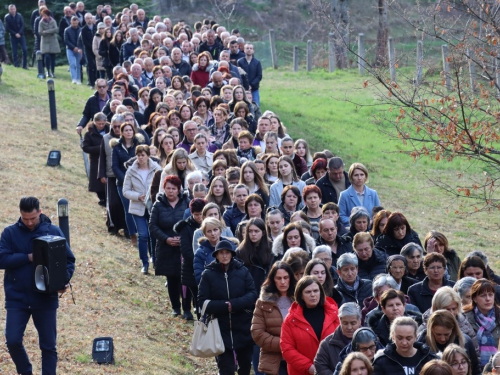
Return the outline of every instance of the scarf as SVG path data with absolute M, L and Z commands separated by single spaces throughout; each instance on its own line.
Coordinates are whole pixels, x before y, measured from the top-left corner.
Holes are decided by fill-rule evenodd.
M 251 161 L 255 160 L 253 147 L 251 147 L 247 150 L 241 150 L 238 146 L 237 152 L 237 156 L 241 158 L 245 158 L 249 161 Z
M 475 321 L 479 326 L 476 337 L 480 350 L 480 362 L 481 366 L 485 366 L 489 361 L 492 355 L 494 355 L 497 351 L 497 346 L 493 337 L 492 333 L 496 326 L 495 313 L 495 308 L 491 309 L 487 315 L 482 314 L 476 306 L 474 312 Z
M 342 287 L 350 293 L 354 294 L 356 301 L 358 298 L 359 281 L 360 282 L 359 276 L 357 276 L 355 281 L 352 287 L 345 283 L 342 278 L 339 278 L 338 282 L 340 283 Z

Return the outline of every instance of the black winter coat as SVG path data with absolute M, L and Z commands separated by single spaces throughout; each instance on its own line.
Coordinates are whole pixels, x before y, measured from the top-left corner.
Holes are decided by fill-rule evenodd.
M 190 64 L 183 60 L 180 60 L 182 61 L 178 64 L 173 63 L 176 70 L 177 70 L 177 74 L 174 73 L 173 75 L 183 76 L 185 75 L 190 76 L 191 74 L 191 69 L 192 71 Z
M 377 275 L 382 273 L 386 273 L 386 265 L 387 257 L 384 252 L 374 248 L 371 258 L 363 262 L 358 256 L 358 276 L 363 279 L 373 280 Z
M 189 201 L 186 195 L 180 195 L 179 199 L 174 209 L 171 205 L 164 194 L 160 194 L 153 206 L 149 225 L 149 229 L 152 236 L 157 239 L 156 246 L 156 262 L 155 275 L 159 275 L 175 277 L 181 276 L 181 251 L 180 246 L 171 246 L 166 243 L 167 238 L 177 236 L 174 230 L 175 224 L 182 220 L 185 211 L 189 205 Z
M 383 352 L 378 352 L 375 356 L 373 364 L 374 370 L 373 375 L 406 375 L 405 367 L 405 363 L 400 363 L 395 359 L 394 354 L 396 352 L 396 348 L 395 344 L 389 344 L 384 350 Z M 430 361 L 438 358 L 436 354 L 432 352 L 428 346 L 421 343 L 415 342 L 413 346 L 418 349 L 415 355 L 419 360 L 414 372 L 415 375 L 420 374 L 421 370 L 426 363 Z
M 109 58 L 111 65 L 111 67 L 114 67 L 120 64 L 120 58 L 121 46 L 123 45 L 116 45 L 110 44 L 109 49 Z
M 89 188 L 88 188 L 90 192 L 105 192 L 105 185 L 99 180 L 98 175 L 99 161 L 100 149 L 103 136 L 97 130 L 94 124 L 90 125 L 86 134 L 85 134 L 82 147 L 84 152 L 90 155 L 89 156 L 90 171 L 89 172 Z M 107 123 L 103 130 L 105 134 L 109 133 L 109 126 Z
M 408 289 L 413 285 L 419 282 L 419 280 L 411 278 L 411 277 L 405 275 L 402 279 L 400 290 L 401 291 L 406 295 L 408 294 Z
M 434 294 L 431 290 L 428 285 L 428 276 L 421 282 L 419 282 L 411 286 L 408 290 L 408 296 L 410 299 L 411 304 L 415 305 L 422 313 L 431 308 L 432 304 L 432 299 Z M 448 286 L 453 287 L 455 283 L 453 281 L 443 278 L 442 286 Z
M 92 120 L 95 114 L 101 111 L 99 104 L 99 100 L 98 93 L 97 91 L 91 96 L 90 96 L 86 103 L 83 111 L 82 116 L 78 124 L 78 126 L 80 126 L 84 128 L 87 124 L 88 122 Z M 111 97 L 111 92 L 108 91 L 107 94 L 110 99 Z
M 385 346 L 391 343 L 390 336 L 390 326 L 389 321 L 381 309 L 368 316 L 365 322 L 366 325 L 373 330 L 377 337 L 380 343 Z M 410 317 L 417 322 L 419 326 L 422 322 L 422 314 L 405 308 L 404 316 Z
M 322 193 L 322 204 L 325 204 L 331 202 L 338 204 L 338 198 L 336 191 L 330 181 L 328 174 L 326 174 L 318 180 L 316 184 L 320 189 Z M 347 172 L 344 171 L 345 189 L 347 189 L 351 184 L 349 180 Z
M 226 208 L 226 209 L 223 215 L 223 218 L 228 228 L 229 226 L 233 234 L 237 233 L 236 232 L 236 229 L 238 225 L 242 220 L 245 215 L 245 213 L 240 211 L 237 206 L 235 202 L 231 207 Z
M 186 219 L 179 222 L 174 226 L 174 230 L 180 237 L 180 247 L 182 256 L 181 279 L 182 285 L 193 288 L 197 287 L 197 284 L 195 280 L 193 263 L 194 257 L 194 250 L 192 244 L 194 233 L 196 229 L 200 228 L 200 224 L 196 222 L 192 215 Z
M 253 340 L 250 334 L 251 323 L 253 315 L 253 308 L 258 296 L 254 283 L 249 271 L 242 263 L 235 259 L 232 259 L 226 273 L 222 265 L 216 261 L 209 264 L 204 271 L 199 285 L 198 298 L 199 308 L 201 309 L 205 300 L 210 300 L 206 309 L 207 314 L 213 314 L 218 320 L 219 326 L 226 350 L 247 348 L 254 344 Z M 228 313 L 228 304 L 225 302 L 230 302 L 232 307 L 232 312 Z
M 335 287 L 341 294 L 344 300 L 344 303 L 349 302 L 355 302 L 360 306 L 364 305 L 363 304 L 364 299 L 372 295 L 372 284 L 371 280 L 359 279 L 359 286 L 356 293 L 352 293 L 343 287 L 342 283 L 338 282 Z
M 238 66 L 242 68 L 247 74 L 248 82 L 251 88 L 251 91 L 255 91 L 259 89 L 260 83 L 262 79 L 262 67 L 260 61 L 253 56 L 249 64 L 244 56 L 237 61 Z
M 476 351 L 475 350 L 474 345 L 470 337 L 464 333 L 462 333 L 464 337 L 464 348 L 471 362 L 472 371 L 471 375 L 481 375 L 482 372 L 479 363 Z M 426 343 L 427 329 L 424 329 L 419 335 L 416 342 Z M 444 352 L 447 345 L 441 345 L 437 344 L 437 348 L 438 348 L 440 352 Z M 458 345 L 459 343 L 457 338 L 454 343 Z
M 411 232 L 406 234 L 406 236 L 401 240 L 396 239 L 392 236 L 383 234 L 378 237 L 375 246 L 379 249 L 384 250 L 388 256 L 400 254 L 402 248 L 408 243 L 413 242 L 421 246 L 422 246 L 417 233 L 411 229 Z
M 338 258 L 343 254 L 348 253 L 352 253 L 352 246 L 351 244 L 346 242 L 337 234 L 336 239 L 337 246 L 337 250 L 336 254 L 332 253 L 332 265 L 336 265 Z M 317 246 L 323 245 L 327 245 L 328 246 L 324 241 L 322 237 L 320 236 L 316 242 Z
M 129 37 L 127 41 L 126 41 L 126 42 L 122 44 L 120 52 L 120 63 L 121 65 L 124 61 L 130 59 L 128 58 L 135 55 L 133 53 L 135 49 L 140 47 L 140 41 L 135 42 L 134 44 Z

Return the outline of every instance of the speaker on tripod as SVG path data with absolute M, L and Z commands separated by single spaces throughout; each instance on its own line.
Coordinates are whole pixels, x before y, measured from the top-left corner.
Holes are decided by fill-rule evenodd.
M 67 275 L 66 265 L 67 261 L 66 248 L 66 239 L 59 236 L 48 235 L 37 238 L 33 240 L 33 261 L 35 273 L 34 282 L 35 289 L 37 292 L 50 294 L 58 291 L 64 289 L 66 283 Z

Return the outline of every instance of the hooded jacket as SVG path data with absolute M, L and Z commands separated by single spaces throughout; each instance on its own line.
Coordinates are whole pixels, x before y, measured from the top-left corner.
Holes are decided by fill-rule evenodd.
M 151 182 L 156 171 L 161 170 L 161 167 L 153 160 L 149 158 L 148 167 L 148 172 L 146 181 L 144 181 L 139 171 L 139 165 L 137 160 L 133 162 L 132 166 L 127 169 L 123 186 L 123 196 L 130 200 L 129 209 L 129 213 L 138 216 L 144 216 L 146 211 L 146 200 L 142 201 L 138 200 L 140 196 L 147 196 Z
M 210 75 L 209 73 L 213 66 L 213 62 L 209 61 L 205 69 L 201 69 L 198 63 L 195 63 L 192 68 L 191 75 L 190 73 L 190 78 L 193 83 L 193 85 L 199 85 L 203 88 L 207 86 L 210 80 Z
M 283 325 L 283 318 L 277 303 L 279 298 L 278 294 L 268 293 L 262 289 L 258 300 L 257 300 L 252 321 L 251 331 L 252 337 L 256 344 L 261 348 L 260 353 L 260 357 L 258 370 L 263 373 L 273 375 L 278 374 L 282 356 L 280 342 L 282 323 Z
M 429 280 L 427 276 L 422 282 L 419 282 L 411 286 L 408 290 L 408 296 L 410 300 L 413 305 L 417 306 L 422 313 L 431 308 L 432 304 L 432 299 L 434 295 L 433 291 L 428 286 Z M 455 283 L 454 282 L 443 277 L 442 286 L 448 286 L 453 287 Z
M 287 364 L 289 375 L 301 375 L 308 374 L 308 371 L 313 362 L 321 340 L 333 333 L 340 323 L 338 316 L 338 310 L 334 301 L 326 297 L 324 308 L 325 318 L 320 339 L 318 339 L 312 327 L 305 318 L 303 312 L 303 308 L 295 301 L 290 308 L 289 312 L 283 323 L 280 342 L 283 356 Z
M 283 240 L 284 234 L 282 233 L 275 238 L 272 244 L 272 252 L 274 256 L 278 259 L 281 259 L 285 253 L 283 244 Z M 316 244 L 313 238 L 309 235 L 305 233 L 304 234 L 306 244 L 306 248 L 302 250 L 304 250 L 310 254 L 312 254 L 313 251 L 316 246 Z
M 371 315 L 367 317 L 367 323 L 368 327 L 372 329 L 377 336 L 380 343 L 385 346 L 391 343 L 390 334 L 390 326 L 388 318 L 384 314 L 381 309 L 377 311 L 374 311 Z M 406 309 L 405 310 L 404 316 L 409 316 L 419 324 L 421 323 L 422 319 L 420 313 Z
M 254 343 L 250 334 L 253 307 L 257 298 L 257 292 L 255 289 L 253 280 L 247 268 L 240 262 L 233 258 L 225 270 L 221 264 L 216 261 L 209 264 L 204 271 L 199 285 L 198 298 L 199 307 L 201 308 L 206 300 L 210 300 L 206 309 L 206 314 L 213 314 L 218 321 L 226 352 L 246 348 L 253 347 Z M 225 302 L 230 302 L 232 309 L 230 314 L 228 310 L 228 304 Z
M 377 275 L 382 273 L 386 273 L 386 266 L 387 256 L 383 251 L 373 248 L 373 252 L 371 258 L 365 261 L 361 260 L 358 256 L 358 276 L 362 279 L 366 279 L 373 280 Z
M 396 345 L 391 343 L 382 351 L 379 351 L 375 356 L 373 364 L 374 370 L 374 375 L 406 375 L 405 364 L 397 361 L 394 354 L 396 353 Z M 419 360 L 414 372 L 414 374 L 419 374 L 424 365 L 428 362 L 434 359 L 438 359 L 437 355 L 433 353 L 427 345 L 417 342 L 415 342 L 413 346 L 418 350 L 415 355 Z
M 197 286 L 194 275 L 194 252 L 192 244 L 192 239 L 196 229 L 200 228 L 200 224 L 194 220 L 192 215 L 186 219 L 179 222 L 174 226 L 174 230 L 180 237 L 180 245 L 182 257 L 181 280 L 182 285 L 192 288 L 196 288 Z
M 45 214 L 40 214 L 39 223 L 33 230 L 29 230 L 20 218 L 16 223 L 6 227 L 3 231 L 0 238 L 0 268 L 5 270 L 4 276 L 5 308 L 36 309 L 56 309 L 58 306 L 58 296 L 57 292 L 49 294 L 39 293 L 35 291 L 34 284 L 34 263 L 30 261 L 28 255 L 32 253 L 32 240 L 39 237 L 49 235 L 64 237 L 64 235 L 58 227 L 52 224 L 49 218 Z M 66 243 L 66 284 L 71 280 L 75 267 L 75 258 L 67 242 Z

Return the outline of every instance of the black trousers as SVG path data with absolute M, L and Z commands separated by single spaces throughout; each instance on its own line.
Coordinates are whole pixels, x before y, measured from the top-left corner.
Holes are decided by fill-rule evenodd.
M 186 293 L 186 298 L 183 298 L 182 292 L 181 277 L 179 276 L 167 276 L 167 282 L 168 280 L 167 288 L 172 307 L 173 310 L 180 310 L 181 306 L 181 298 L 182 300 L 182 311 L 190 311 L 191 307 L 191 303 L 192 295 L 188 287 Z
M 236 370 L 238 375 L 249 375 L 250 373 L 252 356 L 253 350 L 253 343 L 247 347 L 240 349 L 235 350 L 237 365 L 236 365 L 234 353 L 231 349 L 227 350 L 221 355 L 216 357 L 216 359 L 219 371 L 219 375 L 234 375 Z

